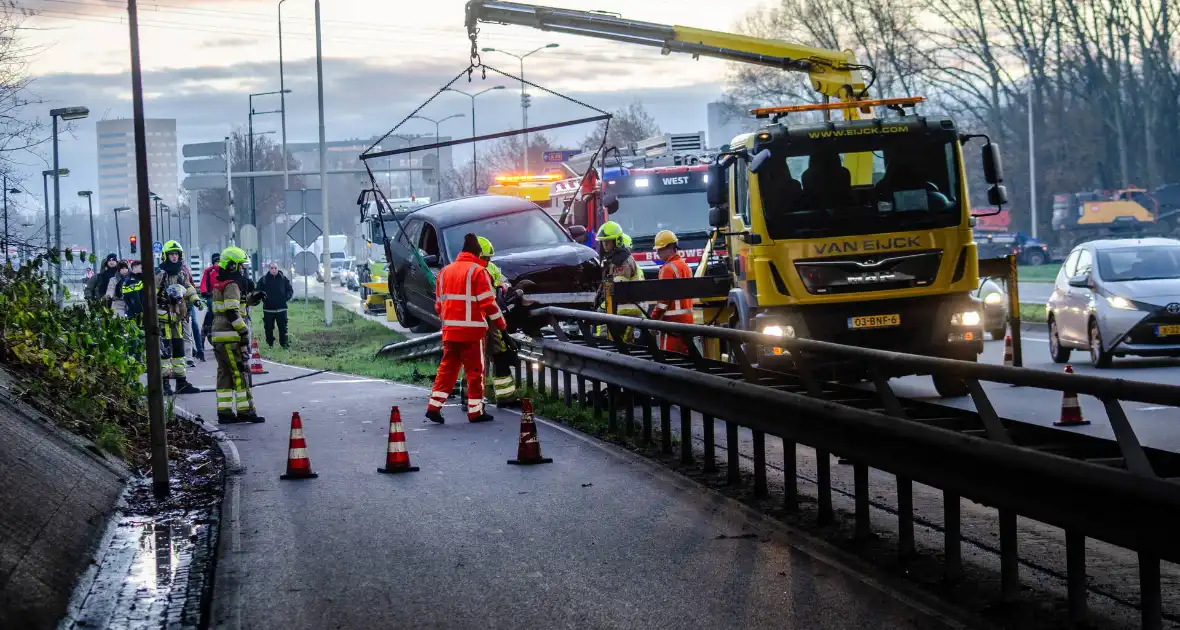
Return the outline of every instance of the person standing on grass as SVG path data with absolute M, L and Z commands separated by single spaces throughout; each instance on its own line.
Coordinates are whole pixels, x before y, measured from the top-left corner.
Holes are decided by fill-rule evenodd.
M 279 269 L 276 263 L 270 262 L 268 272 L 261 280 L 258 286 L 266 295 L 263 305 L 265 336 L 268 347 L 274 347 L 274 329 L 277 322 L 279 333 L 279 340 L 282 348 L 289 349 L 287 304 L 294 294 L 293 287 L 290 281 Z

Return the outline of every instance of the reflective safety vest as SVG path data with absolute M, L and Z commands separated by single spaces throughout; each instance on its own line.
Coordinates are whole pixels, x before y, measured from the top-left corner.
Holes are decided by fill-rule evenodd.
M 482 339 L 486 333 L 489 321 L 500 330 L 506 329 L 506 323 L 496 302 L 490 274 L 485 272 L 484 264 L 479 258 L 464 251 L 440 272 L 436 282 L 436 297 L 435 308 L 442 322 L 442 337 L 444 341 L 472 342 Z
M 652 318 L 677 323 L 694 323 L 692 306 L 693 300 L 688 298 L 670 300 L 661 300 L 652 313 Z M 666 279 L 687 278 L 692 276 L 691 270 L 679 254 L 675 254 L 661 266 L 658 277 L 662 280 Z
M 500 285 L 504 284 L 505 280 L 502 272 L 494 262 L 488 261 L 486 267 L 491 277 L 493 290 Z
M 214 275 L 211 288 L 214 315 L 212 328 L 211 341 L 215 343 L 240 343 L 247 332 L 247 325 L 242 315 L 247 304 L 243 303 L 242 291 L 237 277 L 228 275 L 225 279 L 220 276 L 222 270 L 218 270 Z

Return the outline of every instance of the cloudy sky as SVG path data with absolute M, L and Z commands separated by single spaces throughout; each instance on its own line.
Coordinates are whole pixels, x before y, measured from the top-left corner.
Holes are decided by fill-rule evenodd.
M 247 94 L 279 89 L 276 0 L 140 0 L 141 45 L 147 117 L 177 118 L 180 144 L 216 140 L 247 121 Z M 328 140 L 381 135 L 467 65 L 469 45 L 463 24 L 465 0 L 324 0 L 322 9 L 326 126 Z M 86 105 L 92 112 L 61 145 L 61 163 L 73 172 L 63 183 L 63 201 L 73 201 L 77 189 L 97 188 L 95 120 L 131 116 L 131 102 L 125 1 L 117 0 L 18 0 L 17 7 L 26 14 L 24 35 L 39 50 L 28 69 L 36 80 L 31 89 L 51 107 Z M 522 27 L 483 25 L 479 45 L 522 53 L 552 42 L 560 45 L 528 57 L 526 78 L 604 109 L 612 109 L 641 99 L 666 132 L 705 130 L 705 104 L 721 95 L 726 69 L 722 62 L 661 55 L 656 50 L 547 33 Z M 317 136 L 314 16 L 312 0 L 287 0 L 283 6 L 285 68 L 289 141 L 315 141 Z M 549 5 L 617 12 L 630 19 L 730 30 L 743 14 L 760 4 L 759 0 L 593 0 L 544 0 Z M 511 81 L 489 75 L 487 80 L 461 78 L 458 89 L 473 91 L 500 84 L 510 88 L 480 97 L 478 115 L 480 134 L 520 126 L 519 96 Z M 530 125 L 583 116 L 583 110 L 552 97 L 534 95 Z M 442 94 L 421 113 L 432 118 L 469 112 L 470 102 L 458 94 Z M 520 69 L 516 59 L 497 53 L 484 53 L 484 62 L 514 73 Z M 30 155 L 26 187 L 40 189 L 34 173 L 46 167 L 40 159 Z M 471 132 L 468 120 L 444 122 L 443 135 Z M 279 116 L 255 117 L 256 130 L 279 129 Z M 578 142 L 588 129 L 575 128 L 557 134 L 560 141 Z M 411 120 L 405 132 L 433 133 L 433 125 Z M 254 99 L 256 110 L 276 109 L 278 102 L 263 97 Z

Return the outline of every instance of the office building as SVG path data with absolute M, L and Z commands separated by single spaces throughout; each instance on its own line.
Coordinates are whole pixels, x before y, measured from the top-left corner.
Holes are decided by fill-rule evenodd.
M 135 143 L 132 119 L 101 120 L 97 124 L 98 164 L 98 196 L 95 200 L 95 212 L 106 212 L 122 206 L 135 208 L 137 203 L 137 186 L 135 156 Z M 162 202 L 177 209 L 179 187 L 177 161 L 176 119 L 145 119 L 149 188 L 162 198 Z

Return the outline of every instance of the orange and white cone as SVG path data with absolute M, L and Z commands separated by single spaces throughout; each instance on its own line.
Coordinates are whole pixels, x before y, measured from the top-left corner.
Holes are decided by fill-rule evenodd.
M 530 398 L 522 398 L 521 421 L 521 433 L 519 442 L 517 459 L 506 462 L 512 465 L 533 465 L 553 462 L 551 458 L 542 457 L 536 426 L 533 416 L 533 411 Z
M 393 406 L 391 411 L 386 463 L 385 467 L 376 469 L 382 473 L 398 473 L 418 471 L 419 467 L 411 466 L 406 446 L 404 429 L 398 406 Z
M 1014 363 L 1013 346 L 1011 335 L 1006 335 L 1004 342 L 1004 350 L 1003 365 L 1006 367 L 1013 367 Z
M 1083 419 L 1082 411 L 1076 393 L 1068 391 L 1063 391 L 1060 421 L 1053 423 L 1057 426 L 1081 426 L 1090 424 L 1090 422 Z M 1071 365 L 1066 365 L 1064 370 L 1066 374 L 1073 374 L 1074 372 Z
M 250 374 L 263 374 L 267 373 L 263 368 L 259 350 L 259 346 L 256 339 L 251 339 L 251 354 L 249 364 Z
M 301 420 L 299 412 L 293 412 L 291 423 L 289 443 L 289 451 L 286 474 L 281 475 L 280 479 L 287 480 L 317 478 L 318 474 L 312 472 Z

